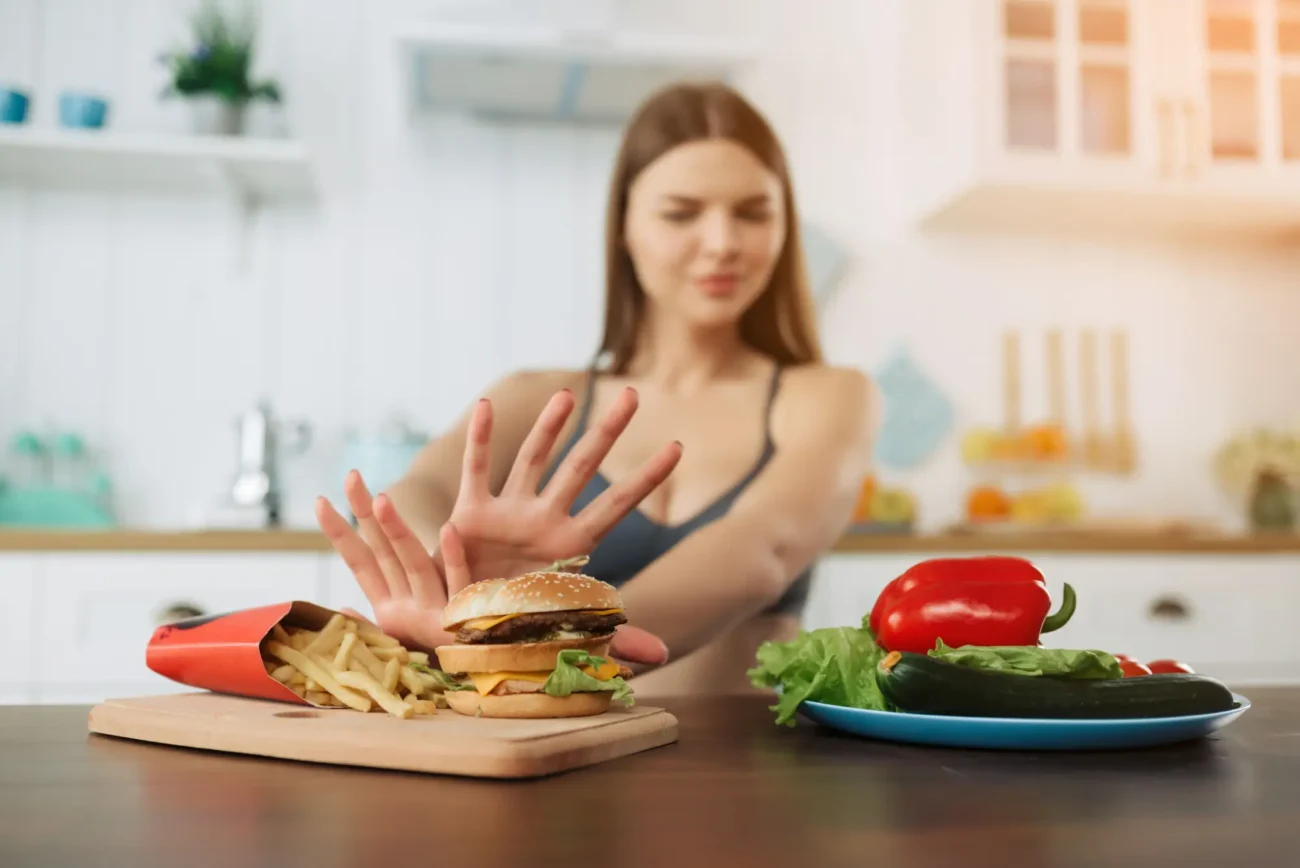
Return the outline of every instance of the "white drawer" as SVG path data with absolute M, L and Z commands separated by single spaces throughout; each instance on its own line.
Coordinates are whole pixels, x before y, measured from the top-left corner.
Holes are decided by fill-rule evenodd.
M 1060 583 L 1070 581 L 1078 595 L 1078 610 L 1068 626 L 1044 637 L 1044 643 L 1062 647 L 1093 647 L 1143 660 L 1171 657 L 1185 661 L 1204 674 L 1240 681 L 1255 669 L 1263 681 L 1278 681 L 1289 670 L 1300 676 L 1300 647 L 1293 625 L 1300 598 L 1300 561 L 1259 557 L 1169 556 L 1080 558 L 1054 565 L 1049 581 L 1054 599 L 1059 599 Z
M 34 598 L 39 561 L 37 555 L 4 553 L 0 557 L 0 659 L 5 662 L 0 668 L 0 704 L 24 704 L 30 701 L 32 674 L 32 659 Z
M 168 618 L 166 612 L 176 605 L 190 606 L 208 615 L 293 599 L 320 602 L 324 595 L 322 559 L 314 553 L 140 553 L 118 554 L 90 553 L 45 556 L 37 598 L 37 634 L 45 638 L 35 659 L 36 699 L 41 702 L 93 702 L 114 695 L 171 692 L 188 689 L 150 671 L 145 664 L 145 649 L 154 629 Z

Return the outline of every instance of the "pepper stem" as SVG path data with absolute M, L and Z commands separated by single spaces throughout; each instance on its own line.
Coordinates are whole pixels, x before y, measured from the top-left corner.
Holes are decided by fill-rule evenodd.
M 1046 618 L 1041 629 L 1040 634 L 1054 631 L 1059 629 L 1067 623 L 1075 612 L 1076 604 L 1076 596 L 1074 590 L 1070 584 L 1066 583 L 1063 586 L 1063 599 L 1060 607 L 1056 612 Z
M 895 665 L 902 660 L 902 654 L 896 650 L 888 654 L 881 663 L 881 670 L 887 673 L 890 672 Z

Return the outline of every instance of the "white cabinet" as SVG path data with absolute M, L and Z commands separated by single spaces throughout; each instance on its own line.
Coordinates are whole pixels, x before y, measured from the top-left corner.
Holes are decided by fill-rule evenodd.
M 823 558 L 815 567 L 815 577 L 802 620 L 802 626 L 806 629 L 841 626 L 858 626 L 872 607 L 877 596 L 886 584 L 920 559 L 909 555 L 845 555 L 833 554 Z
M 335 610 L 350 608 L 368 619 L 373 620 L 373 611 L 351 571 L 341 557 L 331 554 L 325 557 L 324 569 L 326 574 L 327 589 L 325 605 Z
M 0 553 L 0 659 L 5 663 L 0 668 L 0 704 L 21 703 L 26 702 L 30 693 L 32 677 L 33 645 L 32 617 L 34 609 L 34 593 L 37 581 L 38 559 L 35 555 Z
M 1147 660 L 1171 657 L 1185 661 L 1199 672 L 1239 685 L 1258 683 L 1300 683 L 1300 635 L 1294 627 L 1300 607 L 1300 557 L 1293 555 L 1085 555 L 1064 554 L 1031 557 L 1047 578 L 1054 612 L 1060 605 L 1063 584 L 1069 582 L 1078 595 L 1075 614 L 1063 629 L 1042 636 L 1044 646 L 1094 648 Z M 860 624 L 885 583 L 928 555 L 831 555 L 822 561 L 802 624 L 806 628 Z
M 1235 684 L 1300 682 L 1300 645 L 1294 628 L 1295 612 L 1300 610 L 1300 558 L 1293 556 L 1122 556 L 1063 557 L 1041 567 L 1048 577 L 1054 600 L 1060 598 L 1059 586 L 1068 580 L 1078 594 L 1077 612 L 1066 627 L 1044 637 L 1044 643 L 1064 647 L 1095 647 L 1145 660 L 1172 657 L 1187 662 L 1198 671 Z
M 90 552 L 82 553 L 0 553 L 0 703 L 92 703 L 110 697 L 190 690 L 155 674 L 144 665 L 147 641 L 158 624 L 193 612 L 212 614 L 296 599 L 373 614 L 346 566 L 333 552 Z M 1044 644 L 1060 647 L 1093 647 L 1146 659 L 1172 656 L 1233 684 L 1300 683 L 1300 634 L 1294 623 L 1300 610 L 1300 555 L 1107 555 L 1051 554 L 1033 557 L 1048 579 L 1055 611 L 1067 580 L 1079 594 L 1076 614 L 1063 630 L 1044 636 Z M 860 624 L 885 584 L 928 554 L 915 553 L 833 554 L 821 560 L 802 623 L 805 628 Z
M 33 659 L 32 701 L 46 703 L 91 703 L 110 696 L 171 692 L 188 689 L 150 671 L 145 664 L 145 647 L 156 626 L 192 613 L 213 614 L 293 599 L 319 602 L 325 595 L 323 560 L 315 553 L 72 553 L 40 555 L 40 580 L 33 605 L 26 610 L 34 614 L 35 634 L 42 639 Z
M 1295 0 L 967 0 L 959 5 L 941 0 L 908 0 L 903 16 L 905 115 L 901 143 L 915 217 L 927 225 L 963 228 L 1001 226 L 1077 229 L 1084 226 L 1149 232 L 1280 233 L 1300 225 L 1300 3 Z

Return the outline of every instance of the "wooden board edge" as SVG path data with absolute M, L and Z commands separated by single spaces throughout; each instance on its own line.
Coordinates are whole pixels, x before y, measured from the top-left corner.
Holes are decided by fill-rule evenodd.
M 191 725 L 193 718 L 187 715 L 160 713 L 154 717 L 127 721 L 123 715 L 130 715 L 130 706 L 110 700 L 93 707 L 88 716 L 88 731 L 96 735 L 182 748 L 293 761 L 408 772 L 488 778 L 517 779 L 540 777 L 605 762 L 672 743 L 678 739 L 678 720 L 664 709 L 604 726 L 538 738 L 503 743 L 504 750 L 496 756 L 464 751 L 412 753 L 405 762 L 387 762 L 359 755 L 369 746 L 362 741 L 351 747 L 358 753 L 340 755 L 334 745 L 301 738 L 288 727 L 263 731 L 261 736 L 268 741 L 257 751 L 235 743 L 231 733 L 221 726 L 220 718 L 210 721 L 212 725 L 195 730 Z M 597 739 L 593 746 L 591 735 L 607 733 L 611 725 L 621 730 L 619 740 Z
M 598 742 L 595 750 L 584 736 L 601 732 L 604 727 L 560 734 L 549 737 L 513 742 L 512 749 L 499 758 L 492 774 L 486 776 L 505 778 L 526 778 L 543 776 L 597 764 L 674 743 L 678 740 L 679 728 L 677 718 L 664 709 L 656 709 L 654 713 L 612 723 L 620 732 L 619 740 Z

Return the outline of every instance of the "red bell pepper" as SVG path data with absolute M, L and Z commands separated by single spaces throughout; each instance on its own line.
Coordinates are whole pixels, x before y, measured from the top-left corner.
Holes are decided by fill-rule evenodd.
M 1034 582 L 1046 586 L 1044 577 L 1034 564 L 1023 558 L 998 555 L 983 556 L 936 558 L 918 562 L 889 583 L 878 596 L 870 615 L 869 625 L 874 634 L 879 635 L 882 616 L 897 600 L 910 594 L 918 587 L 934 584 L 952 585 L 964 582 Z
M 1051 602 L 1043 574 L 1026 559 L 1002 556 L 933 559 L 916 565 L 888 584 L 879 596 L 868 621 L 879 645 L 887 650 L 924 653 L 934 648 L 938 639 L 952 647 L 963 646 L 1038 645 L 1040 635 L 1063 627 L 1074 613 L 1076 595 L 1067 583 L 1061 608 L 1048 618 Z

